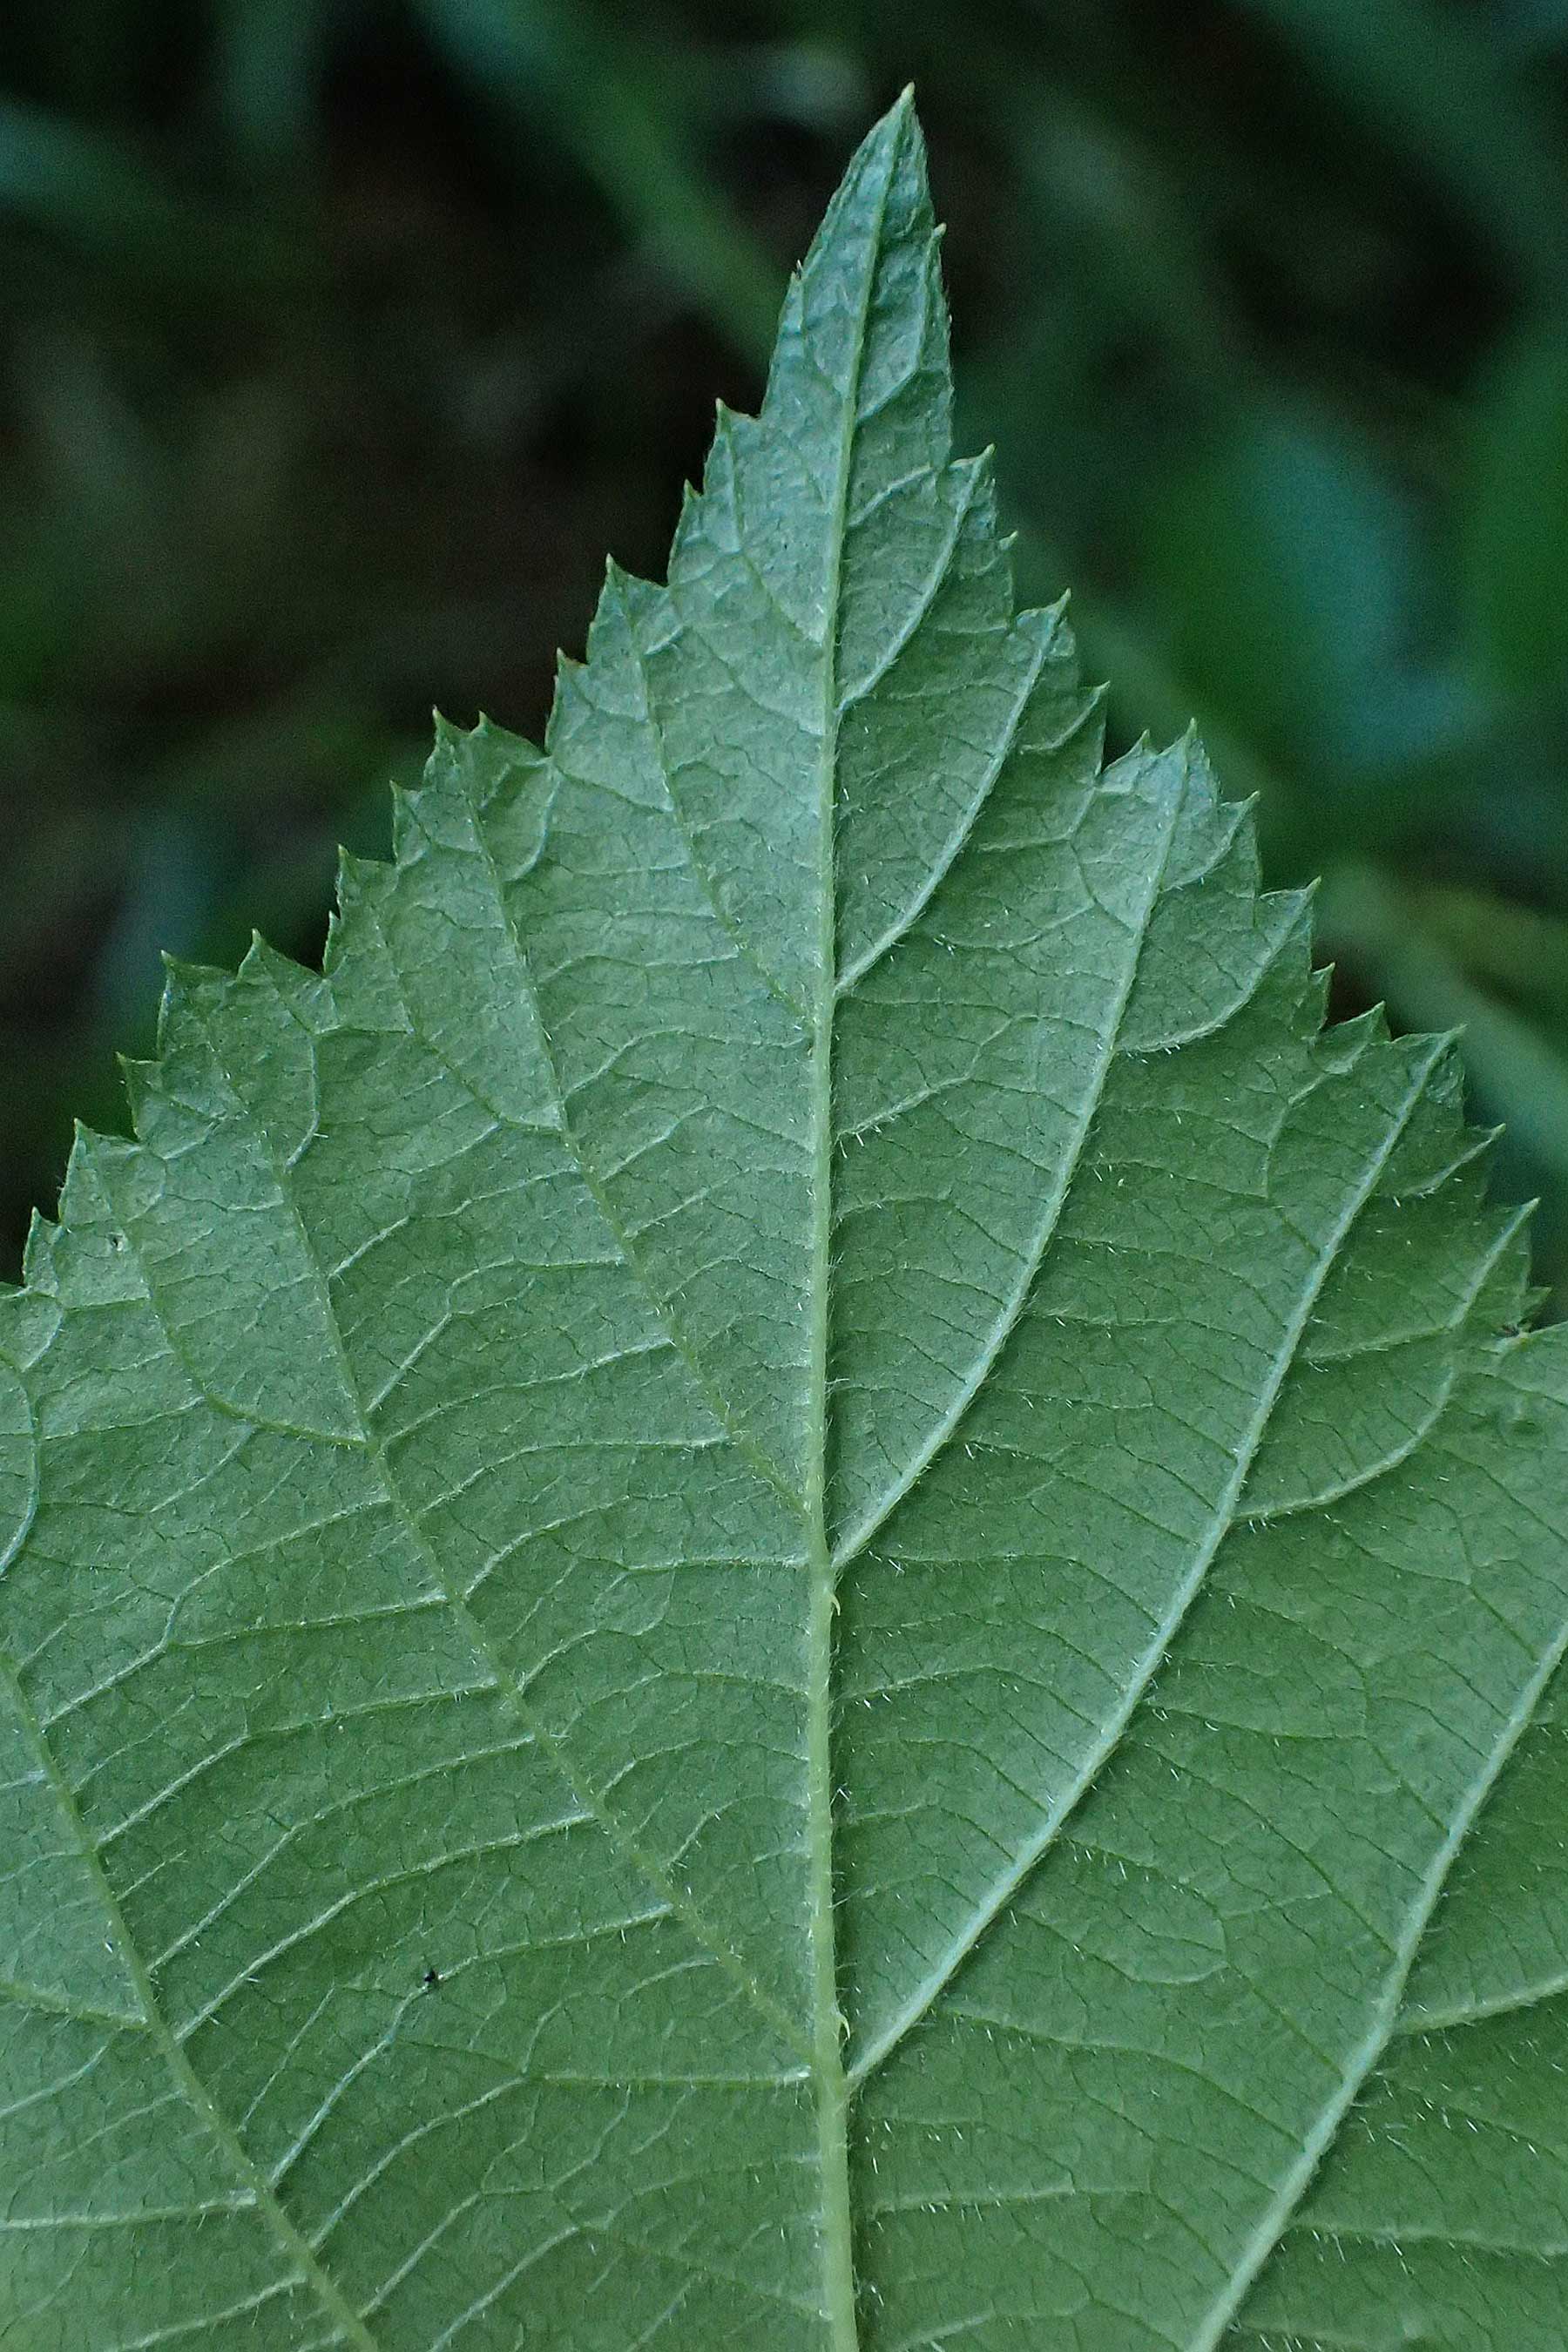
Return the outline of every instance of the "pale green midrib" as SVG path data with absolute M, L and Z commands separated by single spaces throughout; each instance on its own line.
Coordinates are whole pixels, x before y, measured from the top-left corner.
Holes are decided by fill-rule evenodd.
M 375 2340 L 323 2266 L 195 2072 L 161 2010 L 150 1977 L 134 1943 L 72 1791 L 63 1777 L 8 1654 L 0 1656 L 0 1677 L 93 1881 L 123 1967 L 144 2011 L 145 2030 L 156 2043 L 178 2093 L 223 2150 L 248 2193 L 251 2208 L 268 2227 L 301 2282 L 315 2294 L 324 2314 L 361 2352 L 379 2352 Z
M 1405 1994 L 1426 1932 L 1462 1848 L 1506 1765 L 1533 1721 L 1545 1690 L 1568 1654 L 1568 1616 L 1563 1617 L 1555 1638 L 1543 1654 L 1480 1770 L 1476 1775 L 1424 1880 L 1420 1896 L 1413 1906 L 1374 2021 L 1344 2069 L 1335 2094 L 1329 2099 L 1296 2164 L 1249 2242 L 1228 2283 L 1185 2352 L 1215 2352 L 1259 2274 L 1287 2232 L 1343 2121 L 1399 2030 Z
M 1394 1122 L 1365 1169 L 1360 1184 L 1325 1242 L 1270 1367 L 1247 1440 L 1238 1451 L 1235 1469 L 1215 1507 L 1210 1530 L 1130 1676 L 1121 1702 L 1062 1797 L 912 1993 L 856 2060 L 848 2077 L 857 2094 L 941 2000 L 957 1972 L 1037 1870 L 1117 1748 L 1166 1655 L 1232 1527 L 1251 1469 L 1321 1291 L 1424 1094 L 1426 1080 L 1448 1041 L 1433 1038 Z
M 806 1822 L 814 2084 L 817 2109 L 824 2312 L 829 2352 L 858 2352 L 859 2336 L 849 2164 L 849 2089 L 844 2063 L 846 2026 L 837 1991 L 833 1726 L 836 1658 L 837 1575 L 827 1526 L 833 1198 L 833 1055 L 837 997 L 837 918 L 836 859 L 840 603 L 851 467 L 870 315 L 891 187 L 907 126 L 907 96 L 881 163 L 881 183 L 865 239 L 866 257 L 843 404 L 835 481 L 829 504 L 817 787 L 817 965 L 811 1054 L 809 1349 L 806 1391 L 806 1501 L 810 1545 L 806 1672 Z

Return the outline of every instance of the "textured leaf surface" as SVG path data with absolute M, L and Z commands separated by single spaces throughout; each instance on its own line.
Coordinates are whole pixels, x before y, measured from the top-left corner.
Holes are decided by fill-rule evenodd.
M 1552 2350 L 1568 2339 L 1568 1359 L 1559 1334 L 1525 1338 L 1518 1223 L 1488 1208 L 1447 1052 L 1363 1022 L 1324 1033 L 1300 901 L 1258 895 L 1247 822 L 1218 801 L 1195 743 L 1110 766 L 1060 614 L 1016 614 L 986 467 L 950 459 L 945 316 L 914 120 L 902 105 L 868 140 L 790 296 L 762 418 L 725 417 L 660 587 L 611 574 L 584 667 L 566 669 L 544 752 L 489 728 L 441 736 L 425 788 L 399 803 L 395 866 L 349 866 L 323 977 L 256 949 L 237 976 L 175 974 L 157 1065 L 133 1072 L 134 1143 L 86 1136 L 0 1322 L 0 2345 L 14 2352 L 163 2347 L 1034 2352 Z

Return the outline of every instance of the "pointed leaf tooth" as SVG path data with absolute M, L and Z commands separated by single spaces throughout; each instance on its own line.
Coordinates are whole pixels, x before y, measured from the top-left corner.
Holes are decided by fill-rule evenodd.
M 395 782 L 390 791 L 392 819 L 393 861 L 399 869 L 417 857 L 421 854 L 422 832 L 416 815 L 417 790 Z
M 143 1126 L 157 1119 L 161 1107 L 159 1062 L 149 1058 L 119 1055 L 117 1063 L 133 1129 L 139 1139 L 145 1140 Z

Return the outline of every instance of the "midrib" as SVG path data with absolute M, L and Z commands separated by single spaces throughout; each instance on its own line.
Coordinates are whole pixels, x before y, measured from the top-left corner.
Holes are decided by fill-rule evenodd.
M 834 483 L 827 508 L 828 557 L 825 586 L 819 753 L 816 778 L 818 937 L 811 1029 L 809 1341 L 805 1491 L 809 1551 L 806 1686 L 806 1738 L 809 1963 L 812 2001 L 811 2038 L 818 2130 L 822 2310 L 830 2352 L 858 2352 L 848 2153 L 849 2087 L 844 2064 L 845 2026 L 838 1998 L 835 1921 L 833 1715 L 837 1580 L 826 1520 L 833 1156 L 832 1091 L 837 973 L 836 820 L 840 591 L 849 482 L 868 320 L 889 194 L 902 141 L 896 130 L 882 168 L 874 216 L 866 237 L 866 264 L 847 371 Z

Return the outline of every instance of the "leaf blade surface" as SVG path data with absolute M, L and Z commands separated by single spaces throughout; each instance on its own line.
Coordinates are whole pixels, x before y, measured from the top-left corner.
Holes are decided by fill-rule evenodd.
M 0 1910 L 16 1960 L 1 1986 L 5 2345 L 773 2347 L 802 2352 L 1352 2344 L 1548 2347 L 1563 2340 L 1568 2144 L 1552 2069 L 1568 2000 L 1568 1882 L 1542 1840 L 1562 1813 L 1568 1370 L 1557 1335 L 1525 1337 L 1519 1222 L 1489 1208 L 1444 1045 L 1323 1028 L 1300 899 L 1259 895 L 1251 836 L 1192 742 L 1107 767 L 1062 614 L 1016 614 L 986 467 L 951 458 L 946 322 L 918 131 L 904 102 L 867 140 L 792 290 L 760 419 L 725 418 L 660 586 L 610 573 L 584 667 L 566 669 L 545 747 L 442 729 L 424 790 L 399 800 L 393 866 L 349 865 L 322 975 L 255 949 L 237 975 L 173 973 L 156 1063 L 132 1073 L 135 1142 L 83 1137 L 22 1291 L 0 1300 Z

